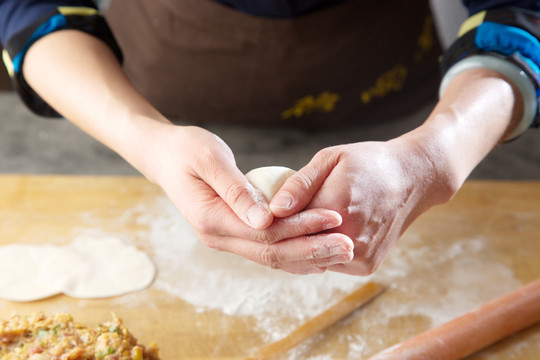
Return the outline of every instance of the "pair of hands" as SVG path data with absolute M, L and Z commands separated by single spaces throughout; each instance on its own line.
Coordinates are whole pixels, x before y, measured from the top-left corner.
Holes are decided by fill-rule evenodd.
M 418 216 L 432 206 L 450 199 L 476 165 L 513 130 L 522 117 L 523 101 L 519 91 L 502 75 L 490 69 L 471 69 L 456 76 L 449 84 L 434 110 L 423 125 L 411 132 L 386 142 L 365 142 L 322 149 L 307 165 L 288 180 L 269 205 L 236 167 L 232 152 L 218 137 L 198 127 L 175 127 L 149 103 L 131 84 L 110 49 L 97 38 L 78 31 L 66 30 L 47 35 L 32 45 L 25 57 L 23 71 L 28 84 L 61 114 L 122 156 L 151 180 L 159 184 L 191 223 L 202 241 L 210 247 L 231 252 L 265 265 L 295 273 L 322 272 L 326 269 L 360 275 L 370 274 L 378 267 L 398 238 Z M 291 199 L 280 204 L 281 195 L 288 195 Z
M 232 151 L 219 137 L 199 127 L 175 127 L 165 139 L 163 145 L 170 152 L 156 164 L 154 181 L 160 185 L 194 228 L 201 241 L 211 248 L 231 252 L 266 266 L 298 274 L 321 273 L 328 270 L 364 276 L 375 271 L 399 237 L 417 216 L 442 198 L 437 192 L 434 169 L 423 151 L 409 139 L 398 138 L 388 142 L 367 142 L 331 147 L 322 150 L 303 168 L 289 178 L 269 204 L 237 168 Z

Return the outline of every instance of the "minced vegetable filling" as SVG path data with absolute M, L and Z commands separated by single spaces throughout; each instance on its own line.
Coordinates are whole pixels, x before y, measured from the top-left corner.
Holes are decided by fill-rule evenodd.
M 69 314 L 62 313 L 47 317 L 42 313 L 38 313 L 32 316 L 26 317 L 14 315 L 7 320 L 0 320 L 0 360 L 138 360 L 159 360 L 157 346 L 153 343 L 147 348 L 138 344 L 136 338 L 129 332 L 120 319 L 114 316 L 112 321 L 102 324 L 93 329 L 89 329 L 75 322 Z

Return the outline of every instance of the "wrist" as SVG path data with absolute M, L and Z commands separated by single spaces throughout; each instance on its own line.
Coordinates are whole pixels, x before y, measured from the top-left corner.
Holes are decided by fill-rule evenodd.
M 403 171 L 407 173 L 413 185 L 422 189 L 422 196 L 429 207 L 447 202 L 455 195 L 463 183 L 466 177 L 456 168 L 448 149 L 447 142 L 441 138 L 446 135 L 430 127 L 422 126 L 393 140 L 396 144 L 398 151 L 404 152 L 404 162 L 402 166 Z
M 448 200 L 456 193 L 472 171 L 494 147 L 501 143 L 514 128 L 523 114 L 521 94 L 505 77 L 495 71 L 487 69 L 472 69 L 459 74 L 452 79 L 439 102 L 424 124 L 401 137 L 413 144 L 420 157 L 432 165 L 433 171 L 434 183 Z
M 119 132 L 111 132 L 115 139 L 108 140 L 108 145 L 153 183 L 158 183 L 160 164 L 167 154 L 163 150 L 165 143 L 171 142 L 167 139 L 181 127 L 173 124 L 164 118 L 158 117 L 150 117 L 143 115 L 126 114 L 125 116 L 117 117 Z

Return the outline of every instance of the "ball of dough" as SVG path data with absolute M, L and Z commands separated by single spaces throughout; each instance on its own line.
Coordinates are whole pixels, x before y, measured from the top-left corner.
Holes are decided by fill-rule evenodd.
M 268 166 L 254 169 L 249 172 L 245 175 L 252 185 L 263 193 L 269 202 L 289 177 L 295 173 L 295 171 L 289 168 L 281 166 Z

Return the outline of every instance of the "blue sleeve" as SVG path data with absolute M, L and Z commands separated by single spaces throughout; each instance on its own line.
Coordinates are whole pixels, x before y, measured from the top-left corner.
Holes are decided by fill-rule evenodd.
M 444 74 L 454 65 L 460 61 L 475 55 L 486 55 L 503 59 L 516 65 L 531 82 L 536 92 L 536 114 L 530 125 L 536 127 L 540 126 L 540 67 L 540 0 L 463 0 L 464 5 L 469 9 L 470 17 L 462 24 L 457 38 L 454 42 L 445 52 L 441 61 L 441 67 Z
M 95 7 L 94 3 L 89 0 L 75 0 L 69 1 L 63 0 L 0 0 L 0 43 L 4 45 L 16 34 L 52 13 L 60 6 L 72 6 Z
M 122 54 L 104 18 L 99 12 L 92 0 L 0 0 L 0 41 L 3 47 L 2 58 L 10 76 L 14 90 L 18 93 L 25 104 L 34 112 L 40 115 L 55 117 L 59 116 L 56 111 L 40 98 L 26 82 L 22 71 L 24 58 L 28 50 L 37 40 L 46 35 L 56 31 L 67 29 L 83 31 L 104 41 L 111 49 L 120 61 L 122 61 Z

